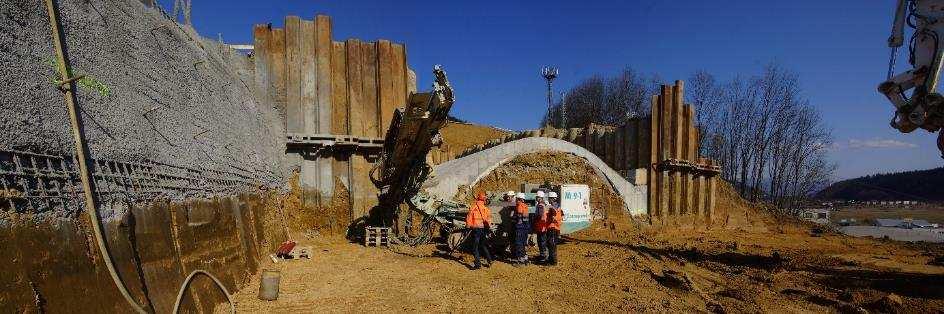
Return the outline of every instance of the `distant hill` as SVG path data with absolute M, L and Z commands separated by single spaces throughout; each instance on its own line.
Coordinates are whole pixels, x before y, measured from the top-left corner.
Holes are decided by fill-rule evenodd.
M 830 200 L 856 200 L 860 201 L 877 200 L 910 200 L 944 202 L 944 167 L 930 169 L 884 174 L 877 174 L 836 182 L 817 193 L 816 198 Z

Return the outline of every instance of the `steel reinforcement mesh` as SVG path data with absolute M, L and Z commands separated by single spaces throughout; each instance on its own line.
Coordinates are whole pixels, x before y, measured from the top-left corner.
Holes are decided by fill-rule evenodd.
M 199 195 L 230 194 L 256 186 L 247 170 L 225 171 L 210 169 L 198 169 L 147 161 L 131 163 L 97 159 L 93 159 L 90 171 L 95 181 L 96 194 L 102 204 L 149 202 L 160 198 Z M 0 150 L 0 210 L 5 211 L 41 213 L 55 209 L 66 210 L 71 216 L 81 211 L 83 199 L 83 192 L 75 156 L 58 156 L 20 151 Z

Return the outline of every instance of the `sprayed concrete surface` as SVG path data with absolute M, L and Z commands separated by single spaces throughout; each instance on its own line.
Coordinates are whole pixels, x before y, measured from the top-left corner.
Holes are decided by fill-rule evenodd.
M 195 168 L 246 171 L 267 185 L 284 182 L 282 129 L 276 111 L 260 102 L 254 91 L 250 58 L 202 38 L 191 28 L 177 24 L 135 0 L 58 1 L 69 56 L 74 74 L 87 76 L 78 83 L 78 103 L 85 121 L 87 138 L 93 157 L 122 161 L 148 160 Z M 74 154 L 70 126 L 63 96 L 52 82 L 57 76 L 51 30 L 43 3 L 39 0 L 5 0 L 0 8 L 0 86 L 0 116 L 0 148 L 69 155 Z

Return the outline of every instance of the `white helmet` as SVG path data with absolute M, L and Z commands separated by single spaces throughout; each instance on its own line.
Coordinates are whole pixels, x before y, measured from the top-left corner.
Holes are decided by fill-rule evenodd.
M 507 196 L 513 197 L 517 195 L 516 194 L 514 191 L 507 191 L 506 193 L 506 197 Z
M 537 191 L 536 197 L 541 197 L 541 198 L 545 197 L 545 195 L 544 191 Z
M 516 198 L 521 199 L 525 199 L 525 194 L 520 192 L 516 194 Z
M 557 198 L 558 196 L 556 192 L 551 191 L 550 193 L 549 191 L 548 197 L 553 198 Z

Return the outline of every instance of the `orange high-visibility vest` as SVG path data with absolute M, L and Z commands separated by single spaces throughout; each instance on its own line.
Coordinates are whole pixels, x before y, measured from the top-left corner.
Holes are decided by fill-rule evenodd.
M 534 232 L 541 233 L 546 232 L 547 224 L 546 216 L 547 214 L 547 205 L 537 201 L 536 206 L 535 218 L 532 224 Z
M 523 201 L 517 201 L 516 204 L 516 211 L 518 215 L 527 218 L 528 214 L 529 214 L 528 205 Z
M 562 210 L 558 208 L 553 208 L 553 216 L 551 216 L 551 212 L 549 209 L 547 212 L 547 218 L 545 219 L 546 223 L 546 228 L 549 229 L 559 231 L 561 230 L 562 222 L 563 222 L 562 215 Z
M 491 223 L 491 216 L 489 208 L 485 204 L 485 196 L 481 192 L 472 206 L 470 206 L 469 212 L 466 217 L 466 226 L 469 228 L 483 228 L 485 223 Z

